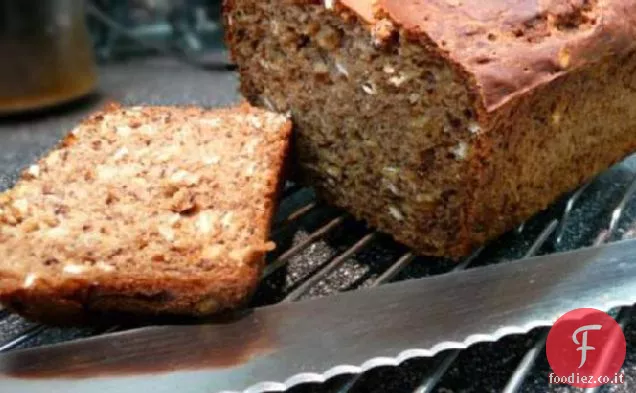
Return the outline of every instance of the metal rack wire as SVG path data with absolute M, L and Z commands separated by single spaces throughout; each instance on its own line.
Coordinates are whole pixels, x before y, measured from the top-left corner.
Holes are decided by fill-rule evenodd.
M 381 242 L 384 236 L 379 233 L 365 228 L 362 234 L 356 237 L 351 244 L 312 271 L 284 293 L 281 301 L 288 302 L 295 301 L 308 295 L 311 289 L 335 272 L 351 259 L 357 257 L 374 244 Z M 299 241 L 283 252 L 267 265 L 263 275 L 263 282 L 268 280 L 285 269 L 293 258 L 297 257 L 317 243 L 356 222 L 347 213 L 338 213 L 325 219 L 315 229 L 306 234 L 305 238 Z M 522 255 L 529 257 L 537 254 L 548 245 L 557 246 L 561 242 L 570 217 L 580 199 L 589 188 L 589 183 L 567 198 L 558 219 L 550 219 Z M 503 391 L 507 393 L 519 392 L 543 351 L 547 329 L 543 329 L 535 343 L 525 354 L 510 377 Z M 426 370 L 413 392 L 418 393 L 427 393 L 433 391 L 461 353 L 461 350 L 451 350 L 438 355 L 435 364 Z M 636 192 L 636 176 L 634 176 L 611 212 L 606 228 L 597 235 L 594 245 L 599 245 L 614 238 L 628 203 Z M 311 199 L 275 222 L 273 237 L 281 236 L 289 228 L 321 209 L 322 205 Z M 366 286 L 377 286 L 393 280 L 418 257 L 406 250 L 368 282 Z M 48 328 L 42 325 L 32 325 L 0 345 L 0 352 L 7 351 L 23 345 L 38 336 L 46 332 Z M 444 272 L 475 268 L 474 263 L 483 254 L 483 248 L 456 264 L 448 264 L 449 268 L 441 270 Z M 360 375 L 353 375 L 338 386 L 337 392 L 342 393 L 352 391 L 360 381 Z M 291 185 L 284 193 L 285 198 L 292 198 L 304 189 Z M 624 309 L 618 315 L 618 323 L 625 324 L 630 314 L 630 309 Z M 10 314 L 0 310 L 0 331 L 2 320 L 7 319 Z M 96 333 L 100 334 L 119 330 L 118 325 Z M 523 224 L 514 232 L 521 234 L 527 229 Z

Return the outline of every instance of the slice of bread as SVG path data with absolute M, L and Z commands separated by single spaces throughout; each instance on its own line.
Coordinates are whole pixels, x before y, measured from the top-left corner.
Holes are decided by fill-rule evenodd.
M 212 110 L 172 107 L 110 107 L 86 120 L 69 134 L 59 146 L 36 164 L 25 170 L 15 187 L 0 195 L 0 301 L 8 308 L 30 318 L 57 324 L 74 324 L 112 313 L 151 315 L 205 315 L 241 305 L 250 295 L 259 281 L 265 252 L 274 248 L 268 237 L 292 124 L 283 116 L 244 105 L 236 108 Z

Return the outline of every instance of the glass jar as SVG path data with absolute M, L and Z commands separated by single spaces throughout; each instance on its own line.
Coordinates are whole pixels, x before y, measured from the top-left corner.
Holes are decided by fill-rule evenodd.
M 18 112 L 46 107 L 76 99 L 91 92 L 96 86 L 97 76 L 91 41 L 86 26 L 83 0 L 0 0 L 0 114 Z

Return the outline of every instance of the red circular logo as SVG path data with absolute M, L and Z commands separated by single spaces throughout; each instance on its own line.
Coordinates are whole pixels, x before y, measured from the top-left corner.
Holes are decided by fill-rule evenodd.
M 626 357 L 626 343 L 624 334 L 619 324 L 605 312 L 589 308 L 582 308 L 568 312 L 559 318 L 549 332 L 546 343 L 546 352 L 548 361 L 553 371 L 550 375 L 550 382 L 566 384 L 582 388 L 596 387 L 606 384 L 614 384 L 623 383 L 623 376 L 619 373 Z

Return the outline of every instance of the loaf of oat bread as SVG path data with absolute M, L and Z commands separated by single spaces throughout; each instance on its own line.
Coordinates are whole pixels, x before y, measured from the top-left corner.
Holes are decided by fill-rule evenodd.
M 225 0 L 226 37 L 241 75 L 241 91 L 253 104 L 292 114 L 300 172 L 325 199 L 345 208 L 423 254 L 459 256 L 514 226 L 634 150 L 636 144 L 636 2 L 629 0 L 463 0 L 324 0 Z
M 25 171 L 15 187 L 0 196 L 0 301 L 7 307 L 30 318 L 60 324 L 83 322 L 111 313 L 151 315 L 167 314 L 200 316 L 240 305 L 246 300 L 260 279 L 264 253 L 273 247 L 268 236 L 291 126 L 286 117 L 244 105 L 236 108 L 212 110 L 172 107 L 112 107 L 91 117 L 72 131 L 56 149 Z

